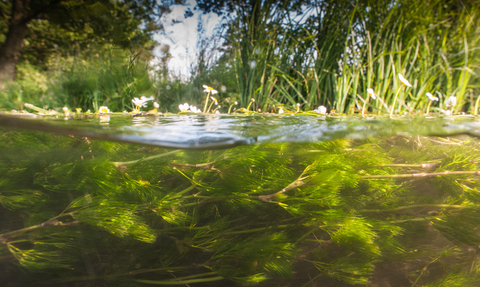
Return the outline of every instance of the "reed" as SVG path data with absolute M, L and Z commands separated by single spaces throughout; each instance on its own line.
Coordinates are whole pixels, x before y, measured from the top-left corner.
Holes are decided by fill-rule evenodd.
M 263 32 L 253 39 L 254 34 L 249 34 L 252 43 L 261 43 L 264 51 L 276 51 L 257 54 L 255 60 L 258 67 L 247 73 L 244 65 L 237 69 L 240 86 L 244 86 L 244 99 L 253 94 L 261 103 L 268 97 L 268 103 L 290 106 L 293 110 L 299 102 L 308 109 L 313 109 L 315 105 L 326 105 L 338 112 L 346 112 L 352 108 L 358 110 L 362 109 L 359 95 L 364 95 L 367 88 L 373 88 L 381 100 L 366 104 L 374 112 L 380 113 L 386 104 L 390 113 L 414 113 L 426 110 L 430 103 L 425 95 L 428 91 L 440 97 L 439 105 L 431 108 L 437 111 L 444 107 L 443 102 L 451 95 L 457 96 L 459 104 L 454 107 L 454 113 L 469 109 L 474 112 L 472 97 L 468 99 L 466 95 L 471 90 L 476 90 L 476 78 L 473 73 L 479 66 L 480 54 L 477 48 L 480 37 L 475 31 L 479 17 L 475 4 L 458 8 L 454 2 L 426 2 L 408 1 L 404 3 L 391 3 L 379 4 L 372 0 L 352 5 L 347 1 L 338 3 L 330 2 L 316 3 L 314 8 L 324 17 L 311 17 L 302 22 L 269 21 L 271 33 Z M 397 73 L 402 73 L 413 85 L 412 89 L 399 90 L 400 85 Z M 248 61 L 253 59 L 238 53 L 237 60 Z M 425 11 L 420 18 L 413 11 Z M 247 35 L 236 29 L 235 35 Z M 398 106 L 391 107 L 398 100 Z M 263 63 L 270 63 L 267 67 Z

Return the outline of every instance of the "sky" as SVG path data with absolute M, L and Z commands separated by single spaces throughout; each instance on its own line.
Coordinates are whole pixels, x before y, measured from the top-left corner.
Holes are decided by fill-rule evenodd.
M 198 53 L 197 42 L 200 36 L 207 37 L 213 34 L 215 28 L 220 22 L 222 18 L 213 13 L 204 14 L 200 11 L 194 9 L 196 5 L 196 0 L 188 0 L 186 5 L 174 5 L 170 6 L 171 13 L 163 15 L 160 21 L 163 23 L 165 31 L 163 33 L 155 35 L 154 39 L 162 45 L 169 45 L 172 57 L 168 64 L 170 71 L 183 79 L 188 79 L 192 65 L 195 65 Z M 199 23 L 203 24 L 205 32 L 201 36 L 197 31 Z M 187 10 L 193 13 L 192 17 L 185 18 L 185 13 Z M 154 48 L 153 55 L 159 55 L 158 50 Z

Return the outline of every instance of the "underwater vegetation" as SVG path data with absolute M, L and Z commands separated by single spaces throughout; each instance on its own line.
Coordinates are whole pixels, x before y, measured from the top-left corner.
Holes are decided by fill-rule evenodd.
M 480 181 L 478 163 L 480 152 L 479 141 L 468 137 L 452 138 L 393 136 L 360 140 L 346 139 L 314 143 L 287 143 L 248 145 L 222 150 L 192 151 L 119 143 L 30 131 L 0 128 L 0 286 L 128 286 L 171 285 L 206 286 L 346 286 L 375 284 L 381 286 L 477 286 L 480 282 L 480 215 Z

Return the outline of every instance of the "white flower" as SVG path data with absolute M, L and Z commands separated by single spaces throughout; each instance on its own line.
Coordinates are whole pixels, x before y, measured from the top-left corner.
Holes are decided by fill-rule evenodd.
M 281 107 L 280 107 L 278 112 L 279 114 L 283 114 L 284 112 L 283 108 Z
M 426 95 L 429 99 L 431 101 L 437 101 L 439 100 L 438 97 L 433 96 L 432 94 L 427 92 Z
M 376 99 L 376 95 L 373 89 L 369 88 L 367 90 L 368 94 L 372 97 L 371 98 L 375 100 Z
M 233 103 L 236 105 L 238 105 L 238 102 L 236 101 Z
M 448 116 L 449 114 L 450 116 L 451 112 L 450 110 L 443 110 L 442 108 L 441 112 Z
M 215 103 L 215 105 L 218 105 L 218 102 L 216 98 L 212 96 L 210 97 Z
M 110 116 L 106 115 L 100 115 L 100 123 L 108 123 L 110 120 Z
M 412 86 L 407 79 L 404 78 L 403 75 L 402 76 L 399 72 L 398 74 L 399 78 L 401 82 L 405 85 L 409 87 L 413 87 Z
M 99 113 L 111 113 L 111 112 L 107 106 L 100 106 L 98 112 Z
M 146 102 L 149 101 L 153 101 L 154 97 L 153 96 L 146 98 L 148 97 L 143 96 L 142 95 L 141 100 Z
M 452 107 L 456 105 L 457 100 L 455 96 L 450 96 L 445 102 L 446 107 L 448 108 Z
M 250 99 L 252 100 L 250 101 L 255 102 L 255 99 L 253 98 Z
M 209 93 L 216 94 L 219 92 L 217 91 L 211 87 L 207 86 L 208 85 L 203 85 L 204 91 L 205 92 Z
M 159 104 L 157 102 L 153 102 L 155 103 L 153 104 L 155 108 L 159 109 L 157 108 L 159 108 Z
M 314 111 L 320 114 L 326 114 L 327 110 L 327 108 L 323 106 L 320 106 L 315 110 Z
M 132 101 L 136 107 L 146 107 L 146 102 L 148 101 L 140 99 L 135 97 Z
M 68 107 L 63 107 L 62 109 L 65 113 L 68 112 L 69 108 L 68 110 Z
M 197 106 L 190 106 L 190 111 L 194 113 L 197 113 L 202 112 L 200 110 L 195 107 Z
M 189 108 L 189 104 L 187 103 L 183 104 L 182 104 L 178 106 L 181 112 L 188 112 Z

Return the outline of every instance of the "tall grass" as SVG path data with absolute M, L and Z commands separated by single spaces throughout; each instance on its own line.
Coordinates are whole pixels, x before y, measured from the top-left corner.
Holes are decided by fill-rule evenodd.
M 259 26 L 258 38 L 252 39 L 253 33 L 239 29 L 235 33 L 248 34 L 249 43 L 262 44 L 262 53 L 245 55 L 240 53 L 236 54 L 239 82 L 243 90 L 243 100 L 254 96 L 258 103 L 271 104 L 293 106 L 299 102 L 306 110 L 318 105 L 326 105 L 338 112 L 360 110 L 366 98 L 366 88 L 373 88 L 380 99 L 367 104 L 372 112 L 387 112 L 384 102 L 390 107 L 396 91 L 400 85 L 397 74 L 401 73 L 413 84 L 412 88 L 401 90 L 394 112 L 399 113 L 425 110 L 428 104 L 427 91 L 440 97 L 440 104 L 434 107 L 437 111 L 444 108 L 443 101 L 451 95 L 457 96 L 458 103 L 453 112 L 468 111 L 473 112 L 474 95 L 479 91 L 477 74 L 480 60 L 479 39 L 477 24 L 480 18 L 477 11 L 479 3 L 471 3 L 466 6 L 458 5 L 457 1 L 410 1 L 398 2 L 359 1 L 354 3 L 350 1 L 317 1 L 309 8 L 316 11 L 310 18 L 299 21 L 282 22 L 286 15 L 268 20 L 269 30 L 264 26 Z M 245 63 L 253 61 L 258 64 L 252 72 Z M 253 44 L 250 50 L 254 51 L 257 47 Z

